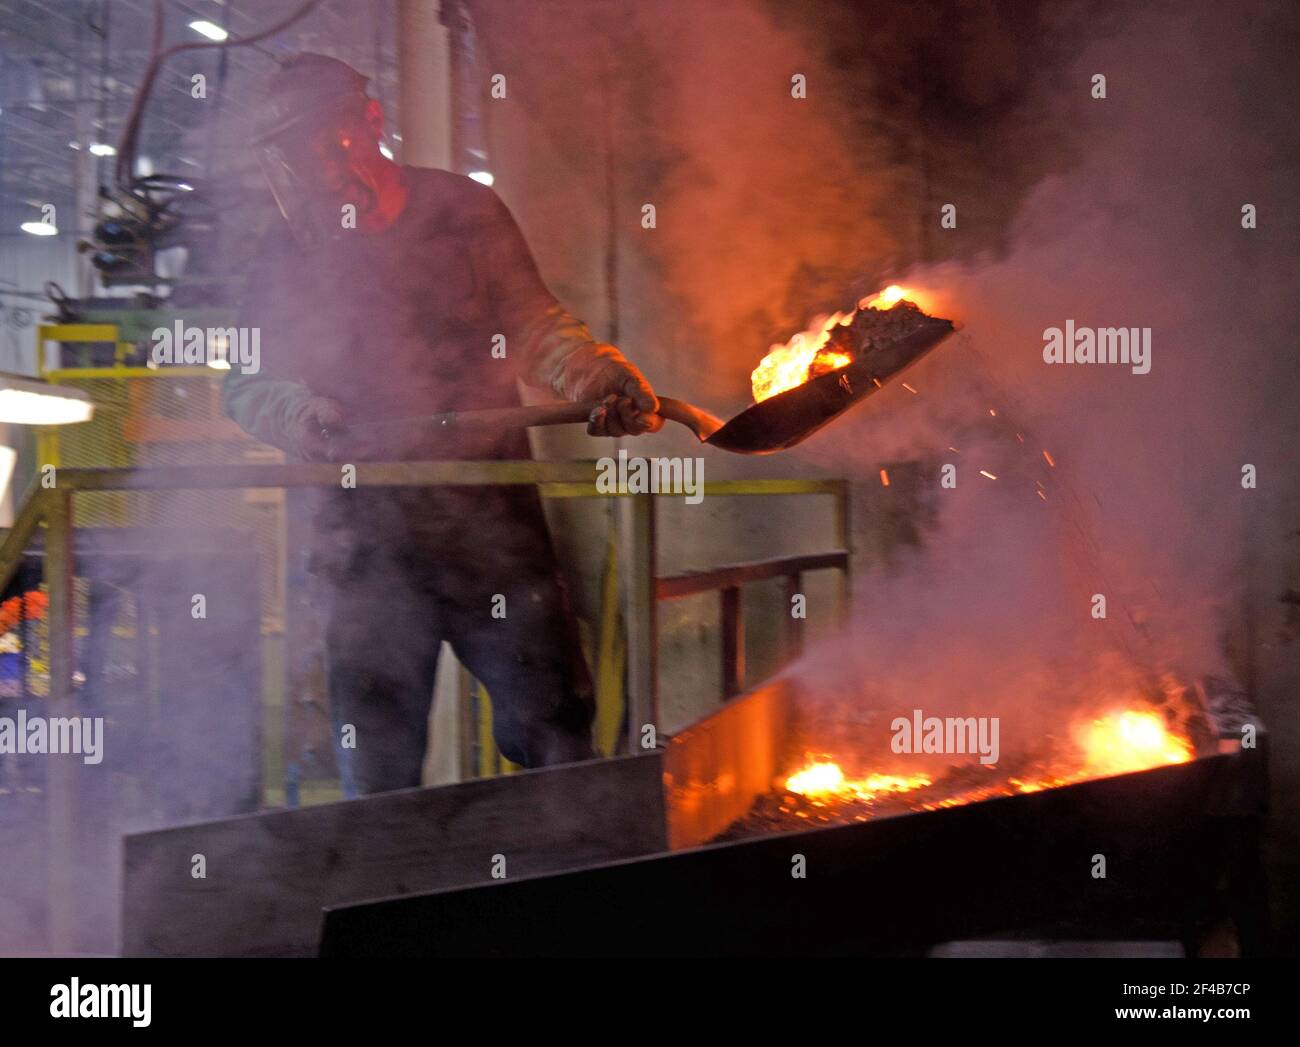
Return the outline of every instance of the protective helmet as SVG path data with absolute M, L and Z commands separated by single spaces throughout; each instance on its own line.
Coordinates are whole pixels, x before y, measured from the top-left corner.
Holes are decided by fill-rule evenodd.
M 366 103 L 367 78 L 349 65 L 326 55 L 304 52 L 283 60 L 267 82 L 252 142 L 260 165 L 280 209 L 295 235 L 306 244 L 314 244 L 337 229 L 337 216 L 326 215 L 313 189 L 312 168 L 317 162 L 308 146 L 318 132 L 352 116 Z

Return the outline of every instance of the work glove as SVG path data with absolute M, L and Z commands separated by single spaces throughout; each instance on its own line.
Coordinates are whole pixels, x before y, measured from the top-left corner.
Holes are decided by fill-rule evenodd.
M 583 384 L 580 396 L 574 398 L 585 400 L 596 399 L 601 402 L 589 417 L 587 431 L 589 435 L 615 437 L 655 432 L 662 428 L 663 419 L 659 414 L 659 401 L 649 383 L 637 368 L 624 359 L 605 360 L 599 371 Z
M 308 461 L 317 462 L 333 460 L 338 444 L 331 444 L 331 435 L 338 435 L 344 428 L 343 416 L 340 407 L 334 400 L 322 397 L 312 396 L 297 407 L 290 419 L 287 430 L 292 449 L 297 455 Z

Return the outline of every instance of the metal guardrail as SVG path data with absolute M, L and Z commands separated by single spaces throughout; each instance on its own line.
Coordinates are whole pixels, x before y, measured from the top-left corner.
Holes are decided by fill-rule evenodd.
M 704 483 L 703 493 L 717 496 L 828 495 L 835 499 L 837 550 L 825 554 L 777 558 L 668 577 L 656 577 L 656 495 L 607 492 L 596 488 L 596 462 L 447 461 L 402 463 L 358 463 L 355 478 L 356 487 L 450 485 L 537 484 L 544 497 L 620 497 L 619 566 L 627 641 L 626 707 L 629 751 L 639 748 L 642 725 L 658 723 L 656 621 L 656 601 L 716 590 L 722 597 L 723 693 L 729 698 L 744 688 L 744 635 L 739 588 L 747 582 L 785 576 L 789 594 L 798 590 L 802 572 L 827 568 L 839 570 L 839 614 L 848 613 L 850 564 L 849 487 L 843 480 L 759 480 Z M 73 716 L 74 634 L 73 592 L 74 570 L 74 495 L 87 492 L 175 489 L 232 489 L 333 486 L 341 481 L 338 464 L 269 464 L 123 469 L 61 468 L 34 484 L 0 546 L 0 590 L 9 585 L 37 528 L 44 527 L 44 572 L 48 595 L 50 689 L 47 707 L 51 716 Z M 75 822 L 73 772 L 70 761 L 54 761 L 47 783 L 49 941 L 54 951 L 68 950 L 74 938 L 73 908 L 66 903 L 75 896 L 75 863 L 70 843 Z M 802 622 L 792 618 L 788 634 L 792 652 L 798 652 Z
M 740 589 L 744 583 L 784 577 L 786 601 L 789 605 L 803 591 L 802 578 L 804 572 L 835 568 L 846 581 L 850 567 L 850 554 L 845 548 L 827 553 L 766 559 L 655 579 L 656 600 L 668 600 L 715 591 L 721 592 L 722 686 L 724 698 L 734 698 L 745 690 L 745 642 Z M 786 641 L 787 654 L 791 659 L 802 652 L 804 618 L 791 615 L 787 618 Z
M 513 460 L 357 463 L 356 487 L 421 486 L 537 485 L 546 498 L 622 497 L 620 536 L 628 662 L 627 700 L 629 729 L 634 747 L 642 724 L 657 723 L 656 601 L 719 590 L 722 600 L 722 691 L 729 698 L 744 689 L 744 631 L 740 605 L 740 586 L 763 578 L 786 577 L 788 594 L 798 593 L 803 572 L 834 568 L 840 575 L 838 599 L 840 616 L 847 614 L 850 577 L 849 489 L 845 480 L 741 480 L 704 483 L 703 494 L 722 496 L 822 495 L 834 497 L 837 549 L 823 554 L 776 558 L 667 577 L 656 577 L 655 495 L 602 491 L 596 487 L 597 463 L 584 461 L 547 462 Z M 37 527 L 45 525 L 45 576 L 49 592 L 50 698 L 58 703 L 70 697 L 73 672 L 73 498 L 76 493 L 107 491 L 332 487 L 340 482 L 340 465 L 325 463 L 162 467 L 130 469 L 56 469 L 48 486 L 37 480 L 0 548 L 0 589 L 9 584 Z M 787 637 L 795 653 L 802 644 L 802 620 L 791 617 Z

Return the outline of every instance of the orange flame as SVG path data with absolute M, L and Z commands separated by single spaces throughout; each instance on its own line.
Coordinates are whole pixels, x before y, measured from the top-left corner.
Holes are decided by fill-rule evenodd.
M 813 798 L 870 800 L 883 793 L 905 792 L 931 784 L 931 780 L 925 775 L 904 776 L 883 774 L 871 774 L 859 779 L 847 779 L 838 764 L 832 761 L 818 761 L 810 764 L 786 779 L 785 787 L 788 792 Z
M 818 372 L 837 369 L 851 363 L 851 358 L 847 353 L 824 350 L 834 328 L 850 321 L 853 313 L 836 313 L 817 319 L 809 329 L 796 335 L 785 344 L 771 346 L 768 353 L 751 374 L 751 383 L 755 401 L 759 402 L 806 382 L 815 368 Z
M 805 383 L 811 377 L 847 366 L 853 361 L 850 354 L 827 347 L 835 328 L 850 323 L 856 310 L 845 313 L 838 312 L 816 318 L 806 330 L 795 335 L 785 344 L 773 344 L 750 377 L 754 399 L 759 402 Z M 891 284 L 878 294 L 864 298 L 858 303 L 857 308 L 889 309 L 905 298 L 924 309 L 925 305 L 912 290 Z
M 930 776 L 871 773 L 855 779 L 847 777 L 837 762 L 821 756 L 784 780 L 785 793 L 797 795 L 824 812 L 815 818 L 828 821 L 835 806 L 875 801 L 884 797 L 927 790 L 905 802 L 913 810 L 936 810 L 1003 796 L 1035 792 L 1097 778 L 1191 761 L 1195 755 L 1190 741 L 1167 728 L 1162 717 L 1154 712 L 1118 709 L 1074 725 L 1072 733 L 1077 751 L 1035 766 L 1030 773 L 1006 777 L 996 776 L 996 767 L 987 768 L 994 776 L 988 782 L 937 795 Z M 870 816 L 860 813 L 858 821 Z
M 898 285 L 890 285 L 875 296 L 863 299 L 858 305 L 862 308 L 881 308 L 886 309 L 891 307 L 908 296 L 908 292 Z
M 1126 710 L 1105 715 L 1077 728 L 1074 734 L 1084 754 L 1084 769 L 1088 777 L 1115 775 L 1164 765 L 1188 762 L 1194 757 L 1190 744 L 1167 729 L 1160 716 L 1154 713 Z

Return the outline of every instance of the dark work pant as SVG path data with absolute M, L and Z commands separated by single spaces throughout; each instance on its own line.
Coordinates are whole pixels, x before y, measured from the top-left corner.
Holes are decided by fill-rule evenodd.
M 494 740 L 505 757 L 528 768 L 591 758 L 592 687 L 535 490 L 492 488 L 433 493 L 416 489 L 359 489 L 344 496 L 352 504 L 343 515 L 327 510 L 321 535 L 326 553 L 315 569 L 332 584 L 332 606 L 326 636 L 331 704 L 336 730 L 354 727 L 355 748 L 342 751 L 358 791 L 366 794 L 419 785 L 440 642 L 447 641 L 463 664 L 486 686 L 492 702 Z

